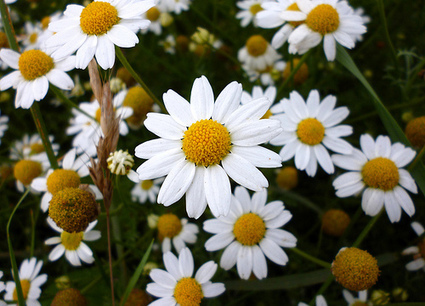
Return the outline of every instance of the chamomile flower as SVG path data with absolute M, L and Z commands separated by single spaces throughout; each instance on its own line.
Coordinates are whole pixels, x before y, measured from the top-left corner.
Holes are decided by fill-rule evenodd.
M 30 158 L 34 160 L 38 160 L 44 164 L 48 164 L 48 158 L 41 138 L 38 134 L 34 134 L 30 136 L 26 133 L 21 140 L 14 143 L 10 151 L 10 159 L 15 160 L 26 159 Z M 54 136 L 50 135 L 49 140 L 51 143 L 53 152 L 57 155 L 59 149 L 59 145 L 54 142 Z
M 238 51 L 238 59 L 241 63 L 245 70 L 255 70 L 260 71 L 264 70 L 269 67 L 275 62 L 281 58 L 281 57 L 271 45 L 267 42 L 263 36 L 259 35 L 252 35 L 246 42 L 245 46 Z
M 402 255 L 413 255 L 414 260 L 406 265 L 406 269 L 409 271 L 415 271 L 421 269 L 425 270 L 425 238 L 423 235 L 425 231 L 424 227 L 418 222 L 411 222 L 411 226 L 419 238 L 419 242 L 418 242 L 417 246 L 412 246 L 402 251 Z
M 135 185 L 131 191 L 131 193 L 132 199 L 135 203 L 136 201 L 142 204 L 146 202 L 147 200 L 151 203 L 155 203 L 156 201 L 157 196 L 160 189 L 160 185 L 164 180 L 164 178 L 157 178 L 159 179 L 151 180 L 143 180 L 135 184 Z
M 0 116 L 0 145 L 1 143 L 1 138 L 3 137 L 4 133 L 8 128 L 8 125 L 9 117 L 4 115 L 2 116 Z M 1 111 L 0 113 L 1 115 Z
M 176 52 L 176 40 L 174 36 L 170 34 L 166 36 L 164 40 L 160 40 L 159 43 L 159 45 L 163 46 L 165 52 L 171 54 L 175 54 Z
M 125 175 L 132 181 L 136 183 L 140 182 L 138 175 L 135 171 L 131 169 L 134 165 L 134 160 L 132 155 L 128 153 L 128 151 L 119 150 L 114 152 L 111 152 L 107 160 L 108 169 L 115 175 Z
M 170 252 L 164 253 L 163 258 L 166 271 L 159 269 L 151 269 L 150 276 L 154 282 L 147 285 L 146 291 L 151 295 L 161 298 L 151 304 L 154 305 L 170 306 L 179 305 L 200 305 L 203 299 L 215 297 L 223 293 L 225 290 L 224 284 L 220 283 L 213 283 L 210 281 L 217 269 L 217 264 L 212 261 L 207 262 L 200 267 L 195 274 L 195 277 L 192 277 L 194 270 L 194 262 L 192 254 L 188 248 L 184 248 L 180 253 L 178 258 Z
M 295 165 L 297 169 L 306 171 L 309 176 L 315 176 L 317 169 L 317 163 L 329 174 L 334 173 L 334 167 L 331 158 L 327 149 L 344 154 L 351 154 L 353 147 L 346 141 L 339 137 L 347 136 L 352 133 L 352 127 L 347 125 L 339 125 L 349 114 L 348 107 L 339 107 L 335 109 L 336 97 L 331 95 L 327 96 L 321 102 L 318 90 L 311 90 L 306 102 L 297 91 L 290 92 L 290 99 L 283 99 L 277 107 L 282 109 L 283 113 L 272 117 L 280 120 L 284 131 L 278 136 L 269 142 L 274 145 L 284 145 L 279 154 L 284 162 L 295 156 Z
M 157 5 L 160 9 L 160 10 L 165 12 L 179 14 L 183 11 L 187 11 L 189 8 L 190 3 L 191 5 L 192 0 L 158 0 L 158 4 Z
M 158 235 L 159 241 L 161 241 L 162 251 L 164 253 L 171 251 L 171 243 L 179 254 L 182 249 L 186 247 L 186 243 L 191 244 L 196 243 L 197 237 L 199 230 L 197 224 L 189 223 L 186 218 L 179 219 L 175 214 L 171 213 L 160 215 L 157 221 L 157 225 Z
M 150 25 L 145 29 L 142 30 L 142 33 L 146 33 L 146 32 L 150 31 L 159 36 L 162 32 L 161 15 L 162 13 L 159 6 L 152 6 L 144 15 L 143 13 L 143 18 L 145 18 L 150 21 Z
M 90 249 L 83 241 L 94 241 L 100 239 L 101 235 L 101 232 L 97 230 L 93 230 L 97 223 L 97 220 L 90 223 L 86 230 L 83 232 L 77 232 L 69 233 L 57 226 L 51 218 L 47 218 L 47 221 L 51 228 L 60 234 L 60 236 L 50 238 L 45 241 L 45 245 L 56 245 L 49 255 L 49 261 L 57 261 L 64 253 L 67 260 L 74 266 L 81 266 L 81 260 L 85 263 L 90 264 L 94 262 L 93 252 Z
M 241 26 L 244 27 L 248 26 L 251 22 L 252 22 L 254 26 L 258 26 L 255 18 L 258 12 L 262 11 L 263 9 L 261 5 L 264 1 L 265 0 L 241 0 L 243 1 L 239 1 L 236 3 L 237 7 L 241 10 L 236 14 L 236 19 L 241 19 Z
M 47 281 L 47 274 L 38 275 L 43 265 L 43 261 L 39 261 L 34 257 L 30 259 L 25 259 L 22 263 L 19 270 L 19 275 L 21 287 L 23 292 L 23 296 L 27 305 L 40 305 L 38 298 L 40 297 L 41 291 L 40 287 Z M 12 281 L 8 281 L 6 284 L 6 292 L 4 297 L 5 301 L 15 301 L 19 298 L 17 298 L 16 284 Z
M 224 270 L 229 270 L 236 264 L 239 276 L 243 279 L 248 279 L 252 272 L 259 279 L 267 278 L 267 269 L 266 256 L 275 263 L 284 266 L 288 261 L 288 257 L 281 247 L 286 247 L 291 248 L 296 246 L 297 240 L 295 236 L 287 231 L 279 229 L 284 225 L 292 218 L 291 213 L 284 208 L 283 202 L 279 201 L 274 201 L 266 204 L 267 196 L 267 190 L 256 192 L 251 198 L 248 192 L 245 188 L 238 186 L 235 190 L 231 206 L 229 215 L 220 217 L 216 219 L 211 219 L 204 222 L 204 231 L 215 234 L 205 244 L 206 251 L 216 251 L 225 248 L 220 261 L 220 265 Z
M 248 76 L 251 83 L 259 80 L 263 86 L 267 86 L 274 85 L 276 81 L 280 79 L 283 71 L 285 67 L 285 62 L 281 60 L 277 60 L 270 65 L 268 65 L 265 69 L 259 70 L 249 68 L 248 65 L 243 65 L 242 67 Z
M 48 170 L 46 176 L 34 179 L 31 184 L 31 187 L 36 190 L 44 193 L 41 200 L 41 208 L 44 213 L 48 210 L 50 200 L 52 199 L 53 194 L 66 188 L 78 188 L 81 183 L 81 178 L 85 177 L 90 173 L 87 165 L 89 162 L 89 157 L 84 154 L 78 157 L 76 155 L 76 149 L 72 149 L 64 156 L 61 168 Z
M 335 187 L 337 196 L 343 198 L 362 193 L 362 208 L 367 215 L 374 216 L 384 207 L 391 222 L 398 222 L 401 217 L 401 208 L 411 217 L 415 212 L 415 207 L 410 197 L 406 191 L 407 190 L 413 193 L 417 193 L 417 186 L 408 171 L 402 168 L 411 162 L 416 154 L 411 148 L 407 148 L 400 143 L 392 144 L 388 136 L 378 136 L 375 142 L 370 135 L 365 134 L 360 137 L 360 145 L 362 150 L 354 149 L 351 154 L 341 155 L 333 155 L 332 160 L 335 165 L 339 167 L 351 171 L 341 175 L 334 180 L 333 185 Z
M 41 24 L 42 23 L 32 23 L 31 21 L 27 21 L 24 25 L 25 33 L 20 39 L 22 40 L 21 42 L 25 50 L 35 49 L 39 49 L 43 41 L 39 39 L 43 37 L 43 30 Z
M 0 59 L 10 67 L 16 70 L 0 79 L 0 90 L 3 91 L 12 87 L 16 89 L 15 104 L 15 109 L 20 107 L 27 109 L 31 107 L 34 101 L 40 101 L 46 96 L 49 86 L 49 82 L 59 88 L 65 90 L 71 90 L 74 86 L 73 80 L 64 72 L 75 69 L 75 57 L 71 55 L 60 60 L 55 59 L 49 54 L 42 50 L 29 50 L 25 51 L 21 54 L 10 49 L 0 49 Z
M 351 292 L 345 289 L 342 291 L 344 298 L 348 304 L 348 306 L 361 306 L 359 305 L 366 306 L 371 306 L 373 305 L 372 302 L 368 301 L 367 294 L 367 290 L 363 290 L 358 292 L 358 297 L 354 297 Z
M 341 0 L 319 0 L 315 1 L 305 0 L 296 0 L 299 11 L 292 11 L 285 15 L 288 20 L 297 21 L 305 21 L 292 31 L 288 38 L 289 45 L 289 52 L 292 53 L 304 54 L 310 49 L 316 46 L 323 40 L 323 44 L 326 57 L 329 61 L 334 61 L 336 54 L 336 42 L 345 47 L 351 49 L 355 46 L 356 37 L 366 32 L 366 27 L 362 24 L 364 23 L 361 17 L 355 14 L 353 9 L 348 4 L 348 2 Z
M 371 18 L 367 15 L 365 13 L 364 9 L 360 7 L 355 9 L 354 10 L 354 14 L 360 16 L 363 22 L 363 24 L 368 24 L 371 20 Z M 355 42 L 356 41 L 363 41 L 363 35 L 361 34 L 356 34 L 358 35 L 354 35 Z
M 171 89 L 163 95 L 164 104 L 170 115 L 149 113 L 144 123 L 146 128 L 162 138 L 148 141 L 137 146 L 134 153 L 137 157 L 147 159 L 137 170 L 140 179 L 145 180 L 166 176 L 158 195 L 158 203 L 168 206 L 176 202 L 186 193 L 186 210 L 189 217 L 199 218 L 208 204 L 214 216 L 227 215 L 230 209 L 231 191 L 229 176 L 237 183 L 255 191 L 259 191 L 268 186 L 268 181 L 256 167 L 272 168 L 281 166 L 280 157 L 275 153 L 258 145 L 272 139 L 282 131 L 279 121 L 268 119 L 259 119 L 265 114 L 271 103 L 267 98 L 258 99 L 257 101 L 240 106 L 242 86 L 235 81 L 226 86 L 215 101 L 213 91 L 206 77 L 202 76 L 194 81 L 189 102 Z
M 52 57 L 60 59 L 68 56 L 76 52 L 76 68 L 85 69 L 94 56 L 99 64 L 105 70 L 113 67 L 115 60 L 115 46 L 126 48 L 133 47 L 140 41 L 135 33 L 140 29 L 148 28 L 150 22 L 140 16 L 154 5 L 154 0 L 135 1 L 131 0 L 106 0 L 98 1 L 94 0 L 85 7 L 77 4 L 71 4 L 66 7 L 63 18 L 49 24 L 49 30 L 57 33 L 46 41 L 46 47 L 57 49 L 52 53 Z

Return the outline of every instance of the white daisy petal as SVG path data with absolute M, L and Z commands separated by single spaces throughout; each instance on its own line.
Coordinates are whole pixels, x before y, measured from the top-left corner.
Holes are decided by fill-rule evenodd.
M 211 118 L 213 112 L 214 106 L 214 98 L 212 88 L 205 76 L 196 79 L 194 82 L 191 93 L 190 101 L 190 105 L 193 117 L 197 120 L 206 119 Z
M 240 277 L 240 278 L 244 279 L 248 279 L 250 276 L 252 271 L 253 263 L 253 259 L 252 248 L 244 246 L 242 246 L 239 250 L 237 257 L 237 270 Z
M 205 169 L 204 180 L 205 197 L 206 197 L 209 207 L 214 216 L 218 217 L 219 216 L 228 214 L 230 208 L 231 194 L 231 189 L 230 182 L 228 178 L 226 173 L 221 166 L 217 165 L 213 165 Z

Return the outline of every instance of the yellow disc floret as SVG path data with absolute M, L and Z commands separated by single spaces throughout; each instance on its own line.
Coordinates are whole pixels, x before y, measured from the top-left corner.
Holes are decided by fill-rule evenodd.
M 38 154 L 44 152 L 45 152 L 45 148 L 43 144 L 41 142 L 37 142 L 30 145 L 30 155 Z
M 391 190 L 398 185 L 399 179 L 399 173 L 398 168 L 395 163 L 391 160 L 387 158 L 383 157 L 378 157 L 368 161 L 363 167 L 361 171 L 364 183 L 369 187 L 376 188 L 386 191 Z
M 146 13 L 146 18 L 151 21 L 155 21 L 159 19 L 161 13 L 158 8 L 154 6 L 155 7 L 150 8 Z
M 49 16 L 45 16 L 47 17 L 43 17 L 41 21 L 41 25 L 43 30 L 46 30 L 48 27 L 51 20 L 51 17 Z
M 65 231 L 69 233 L 77 232 L 77 233 L 85 231 L 90 222 L 94 221 L 98 215 L 98 211 L 97 204 L 93 195 L 88 191 L 77 188 L 66 188 L 53 195 L 52 199 L 49 204 L 49 215 L 57 225 Z
M 81 184 L 80 176 L 74 170 L 62 169 L 56 169 L 49 175 L 46 181 L 47 189 L 52 195 L 66 188 L 70 188 L 71 187 L 76 188 Z
M 90 35 L 95 35 L 99 36 L 104 34 L 108 32 L 111 28 L 119 22 L 118 12 L 116 8 L 107 2 L 100 1 L 92 2 L 83 9 L 80 15 L 80 25 L 81 29 L 85 34 Z
M 292 3 L 292 4 L 288 6 L 286 10 L 289 11 L 300 11 L 300 10 L 296 2 Z M 292 25 L 294 27 L 296 27 L 304 23 L 304 21 L 288 21 L 288 23 Z
M 294 74 L 293 79 L 294 84 L 297 85 L 303 84 L 308 78 L 309 76 L 309 70 L 307 65 L 304 61 L 301 65 L 297 72 Z M 284 79 L 288 79 L 292 71 L 298 64 L 300 60 L 299 58 L 294 58 L 291 62 L 287 62 L 285 67 L 282 73 L 282 75 Z
M 29 292 L 31 286 L 31 282 L 29 280 L 25 279 L 21 280 L 20 281 L 21 287 L 23 295 L 24 300 L 27 300 Z M 15 288 L 13 294 L 13 298 L 16 302 L 18 300 L 17 291 L 15 286 Z
M 288 167 L 283 167 L 279 172 L 276 178 L 276 181 L 279 187 L 285 190 L 290 190 L 294 188 L 298 185 L 298 172 L 296 168 L 291 166 L 286 166 Z
M 176 236 L 181 232 L 182 228 L 182 224 L 180 220 L 175 214 L 170 213 L 162 215 L 158 219 L 157 226 L 159 239 L 162 240 L 167 237 L 172 238 Z
M 154 184 L 153 180 L 143 180 L 140 184 L 141 188 L 146 191 L 150 189 L 151 189 Z
M 422 116 L 409 121 L 406 127 L 405 132 L 406 136 L 413 146 L 418 148 L 422 148 L 425 144 L 425 116 Z
M 297 129 L 297 135 L 300 141 L 305 144 L 312 146 L 316 145 L 321 143 L 325 135 L 325 128 L 321 122 L 314 118 L 306 118 L 299 123 Z
M 52 58 L 41 50 L 29 50 L 22 53 L 19 58 L 18 65 L 23 78 L 28 81 L 30 81 L 45 75 L 54 67 L 54 63 Z
M 331 209 L 323 214 L 322 219 L 322 228 L 325 233 L 331 236 L 337 237 L 341 237 L 348 226 L 350 222 L 350 218 L 348 214 L 342 210 L 338 209 Z
M 339 14 L 335 8 L 328 4 L 320 4 L 310 11 L 310 13 L 308 14 L 305 22 L 310 29 L 323 35 L 334 32 L 338 29 L 339 25 Z
M 42 166 L 39 162 L 31 160 L 22 160 L 18 162 L 17 162 L 15 166 L 14 167 L 14 177 L 24 185 L 27 186 L 31 183 L 33 179 L 41 175 L 42 171 Z
M 194 278 L 186 277 L 179 280 L 176 285 L 174 291 L 174 296 L 178 305 L 185 306 L 196 306 L 200 305 L 203 297 L 204 297 L 201 285 Z
M 250 13 L 255 16 L 257 13 L 263 10 L 263 8 L 262 8 L 260 3 L 256 3 L 252 5 L 249 9 Z
M 368 289 L 374 285 L 377 281 L 380 273 L 376 259 L 366 251 L 351 247 L 349 248 L 344 248 L 339 251 L 334 261 L 333 261 L 331 270 L 337 282 L 338 282 L 347 289 L 354 291 L 360 291 Z
M 67 251 L 68 250 L 72 251 L 78 249 L 84 237 L 84 232 L 82 232 L 76 233 L 78 232 L 69 233 L 65 231 L 64 230 L 61 234 L 61 243 Z
M 266 227 L 263 219 L 254 213 L 247 213 L 238 218 L 234 225 L 233 232 L 237 241 L 244 245 L 252 246 L 257 244 L 263 239 L 266 232 Z
M 51 306 L 85 306 L 87 305 L 87 301 L 86 299 L 81 293 L 78 289 L 72 288 L 66 288 L 68 289 L 61 290 L 57 292 L 51 304 Z
M 257 57 L 264 54 L 266 51 L 268 46 L 268 42 L 265 40 L 263 36 L 259 35 L 253 35 L 247 40 L 246 45 L 247 50 L 250 55 L 254 57 Z
M 126 119 L 127 123 L 133 128 L 137 128 L 140 127 L 145 119 L 148 112 L 152 111 L 152 107 L 154 103 L 153 99 L 149 96 L 143 88 L 139 86 L 136 86 L 129 89 L 125 97 L 123 102 L 123 106 L 131 107 L 133 109 L 133 113 L 130 117 Z
M 182 142 L 182 149 L 185 154 L 188 161 L 207 167 L 211 165 L 217 164 L 230 152 L 231 146 L 231 139 L 228 130 L 221 124 L 214 120 L 203 119 L 192 124 L 184 134 Z

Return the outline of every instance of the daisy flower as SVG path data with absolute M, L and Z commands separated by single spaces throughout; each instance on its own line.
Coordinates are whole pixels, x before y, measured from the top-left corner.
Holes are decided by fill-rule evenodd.
M 179 14 L 183 11 L 187 11 L 189 8 L 190 3 L 191 5 L 192 0 L 158 0 L 158 4 L 157 5 L 160 9 L 162 11 L 172 13 Z
M 162 13 L 159 6 L 152 6 L 146 13 L 142 15 L 142 17 L 150 21 L 150 25 L 146 28 L 142 30 L 142 33 L 146 33 L 146 32 L 150 31 L 159 36 L 162 32 L 161 15 Z
M 47 221 L 51 228 L 60 234 L 60 236 L 50 238 L 45 241 L 45 245 L 56 245 L 54 249 L 49 253 L 49 261 L 57 261 L 64 253 L 67 260 L 74 266 L 81 266 L 81 260 L 85 263 L 90 264 L 94 262 L 93 252 L 90 249 L 83 241 L 94 241 L 100 239 L 101 235 L 101 232 L 93 229 L 96 225 L 98 221 L 92 221 L 84 232 L 79 232 L 69 233 L 57 226 L 53 220 L 49 217 Z
M 241 99 L 241 103 L 242 105 L 248 103 L 249 103 L 263 97 L 267 97 L 271 102 L 272 104 L 274 103 L 277 91 L 275 86 L 269 86 L 263 91 L 261 87 L 259 86 L 254 86 L 252 90 L 252 94 L 247 93 L 249 92 L 243 91 L 242 94 Z M 270 110 L 274 108 L 272 106 L 271 109 L 267 110 L 267 111 L 262 118 L 265 119 L 271 118 L 269 117 L 272 116 L 272 111 Z
M 159 43 L 164 49 L 165 52 L 171 54 L 175 54 L 176 52 L 176 40 L 174 36 L 170 34 L 166 36 L 164 40 L 160 40 Z
M 267 278 L 267 269 L 266 256 L 275 263 L 284 266 L 288 261 L 288 257 L 281 247 L 286 247 L 291 248 L 296 246 L 297 240 L 295 236 L 287 231 L 279 229 L 284 225 L 292 218 L 291 213 L 285 209 L 282 201 L 274 201 L 266 204 L 267 196 L 267 189 L 255 193 L 251 198 L 248 192 L 245 188 L 238 186 L 235 190 L 231 206 L 229 215 L 205 221 L 203 228 L 206 232 L 216 234 L 205 243 L 206 251 L 216 251 L 225 248 L 220 261 L 220 265 L 224 270 L 229 270 L 236 264 L 239 276 L 243 279 L 249 279 L 252 272 L 259 279 Z
M 157 222 L 158 236 L 159 241 L 162 241 L 162 252 L 165 253 L 171 251 L 171 241 L 178 253 L 180 253 L 182 249 L 186 247 L 186 243 L 192 244 L 196 243 L 197 237 L 199 230 L 197 225 L 192 223 L 188 223 L 188 220 L 185 218 L 179 219 L 176 215 L 171 213 L 160 215 Z
M 348 306 L 357 306 L 362 305 L 367 306 L 371 306 L 373 305 L 372 302 L 369 302 L 367 296 L 367 290 L 360 291 L 358 292 L 358 296 L 357 298 L 352 295 L 348 290 L 345 289 L 342 291 L 344 298 L 348 304 Z
M 415 212 L 415 207 L 410 197 L 405 189 L 413 193 L 417 193 L 417 186 L 408 171 L 402 168 L 411 162 L 417 153 L 410 148 L 407 148 L 400 143 L 391 144 L 390 138 L 386 136 L 378 136 L 375 142 L 370 135 L 365 134 L 360 137 L 360 145 L 362 150 L 354 149 L 351 154 L 341 155 L 333 155 L 332 159 L 335 165 L 339 167 L 351 171 L 341 175 L 334 180 L 333 185 L 335 187 L 337 196 L 343 198 L 358 194 L 362 192 L 362 208 L 367 215 L 374 216 L 385 206 L 386 211 L 389 218 L 392 223 L 400 220 L 401 216 L 401 208 L 411 217 Z
M 284 145 L 279 154 L 284 162 L 295 156 L 295 165 L 297 169 L 306 171 L 309 176 L 315 176 L 317 169 L 317 163 L 329 174 L 334 173 L 334 167 L 331 158 L 327 149 L 344 154 L 351 154 L 353 147 L 346 141 L 339 137 L 347 136 L 352 134 L 352 127 L 347 125 L 337 125 L 348 116 L 349 112 L 348 107 L 341 107 L 335 108 L 336 100 L 335 96 L 329 95 L 321 101 L 317 90 L 311 90 L 306 102 L 297 91 L 290 92 L 290 99 L 283 99 L 277 107 L 282 109 L 283 113 L 271 117 L 282 121 L 283 132 L 277 137 L 269 142 L 274 145 Z
M 263 9 L 261 5 L 264 1 L 265 0 L 241 0 L 243 1 L 239 1 L 236 3 L 237 7 L 241 10 L 236 14 L 236 19 L 241 19 L 241 26 L 244 27 L 248 26 L 252 21 L 254 26 L 257 26 L 257 22 L 255 18 L 258 12 L 262 11 Z
M 89 161 L 89 157 L 84 154 L 77 158 L 76 153 L 76 149 L 74 148 L 69 151 L 63 158 L 62 164 L 61 168 L 55 169 L 49 169 L 45 177 L 36 178 L 32 181 L 31 186 L 34 189 L 40 192 L 44 192 L 41 201 L 41 208 L 44 213 L 48 210 L 50 200 L 52 199 L 53 194 L 66 188 L 77 188 L 81 183 L 81 178 L 85 177 L 90 174 L 87 164 Z
M 345 47 L 351 49 L 355 46 L 355 37 L 366 32 L 366 27 L 362 24 L 364 23 L 361 17 L 355 14 L 353 9 L 349 6 L 347 1 L 339 0 L 319 0 L 315 1 L 305 0 L 296 0 L 299 11 L 291 11 L 285 15 L 288 20 L 297 21 L 305 21 L 291 32 L 288 38 L 289 45 L 289 52 L 292 53 L 304 54 L 310 49 L 316 46 L 323 40 L 324 51 L 328 61 L 334 61 L 336 54 L 336 42 Z
M 47 274 L 38 275 L 42 267 L 43 263 L 41 260 L 37 262 L 37 259 L 34 257 L 30 259 L 25 259 L 22 263 L 19 270 L 19 274 L 20 282 L 23 293 L 24 298 L 26 302 L 26 305 L 40 305 L 38 298 L 40 297 L 41 291 L 40 287 L 47 281 Z M 6 301 L 10 301 L 17 300 L 16 284 L 12 281 L 8 281 L 6 284 L 6 292 L 4 298 Z
M 25 33 L 22 37 L 20 37 L 24 50 L 37 49 L 39 49 L 43 41 L 39 39 L 43 37 L 43 32 L 42 26 L 40 22 L 36 23 L 32 23 L 31 21 L 27 21 L 24 25 Z
M 105 0 L 99 1 L 95 0 L 85 7 L 80 5 L 74 4 L 67 5 L 64 15 L 60 20 L 49 23 L 49 30 L 57 33 L 46 41 L 46 47 L 57 49 L 52 53 L 52 57 L 60 59 L 68 56 L 72 54 L 76 51 L 76 68 L 85 69 L 94 56 L 101 68 L 105 70 L 113 67 L 115 60 L 115 51 L 114 46 L 126 48 L 134 47 L 139 41 L 136 32 L 149 26 L 149 21 L 140 16 L 154 5 L 154 0 L 132 1 L 134 0 Z
M 149 159 L 137 169 L 141 180 L 153 179 L 167 175 L 158 195 L 158 203 L 168 206 L 176 202 L 186 193 L 186 209 L 189 217 L 199 218 L 208 204 L 214 216 L 227 215 L 230 209 L 231 191 L 229 176 L 237 183 L 255 191 L 259 191 L 268 186 L 268 181 L 256 167 L 274 168 L 282 166 L 279 155 L 258 145 L 272 139 L 282 131 L 278 120 L 260 119 L 272 104 L 266 97 L 240 107 L 242 87 L 239 83 L 233 82 L 226 86 L 215 101 L 213 91 L 206 77 L 195 79 L 191 92 L 190 103 L 171 89 L 163 95 L 164 104 L 170 115 L 149 113 L 144 124 L 148 130 L 161 137 L 141 144 L 135 148 L 135 155 L 140 158 Z
M 420 223 L 416 222 L 411 222 L 411 226 L 419 238 L 418 246 L 412 246 L 402 251 L 402 255 L 413 255 L 414 260 L 406 265 L 406 269 L 409 271 L 415 271 L 421 269 L 425 270 L 425 237 L 421 236 L 425 233 L 424 227 Z
M 75 117 L 70 120 L 71 127 L 70 125 L 66 131 L 67 135 L 76 135 L 73 140 L 73 145 L 77 150 L 78 155 L 83 152 L 90 156 L 96 155 L 96 147 L 102 134 L 100 125 L 101 111 L 99 102 L 95 100 L 91 102 L 84 102 L 79 104 L 79 108 L 86 112 L 90 117 L 74 109 L 72 111 Z M 129 117 L 134 113 L 131 107 L 126 107 L 122 106 L 123 100 L 114 98 L 113 103 L 117 118 L 125 119 Z M 127 135 L 129 130 L 125 121 L 121 119 L 119 126 L 120 135 Z
M 276 81 L 280 79 L 282 75 L 282 71 L 284 70 L 285 66 L 285 61 L 277 60 L 268 66 L 264 69 L 260 70 L 251 69 L 248 65 L 243 65 L 242 67 L 248 76 L 251 83 L 259 80 L 263 86 L 267 86 L 274 85 Z
M 16 70 L 0 79 L 0 90 L 3 91 L 12 87 L 16 89 L 15 104 L 15 109 L 20 107 L 27 109 L 31 107 L 34 101 L 40 101 L 46 96 L 49 86 L 49 82 L 60 89 L 67 90 L 71 90 L 74 86 L 73 80 L 64 72 L 75 69 L 75 56 L 70 56 L 59 60 L 55 59 L 43 50 L 29 50 L 25 51 L 21 54 L 10 49 L 2 49 L 0 52 L 0 59 L 10 67 Z
M 1 143 L 1 138 L 3 137 L 4 133 L 8 128 L 8 124 L 9 118 L 8 116 L 0 116 L 0 145 Z M 1 111 L 0 113 L 1 115 Z
M 192 254 L 188 248 L 184 248 L 181 252 L 178 258 L 170 252 L 164 253 L 163 259 L 166 271 L 159 269 L 151 269 L 150 276 L 154 282 L 147 285 L 146 290 L 149 294 L 160 298 L 151 305 L 173 306 L 176 305 L 200 305 L 203 298 L 211 298 L 222 294 L 225 290 L 224 284 L 220 283 L 213 283 L 210 281 L 217 269 L 217 264 L 212 261 L 207 262 L 200 267 L 195 274 L 195 277 L 192 277 L 194 270 L 194 262 Z
M 157 178 L 159 179 L 151 180 L 143 180 L 138 183 L 137 182 L 131 191 L 132 201 L 136 202 L 137 201 L 142 204 L 146 202 L 147 199 L 151 203 L 155 203 L 156 201 L 157 196 L 160 189 L 160 185 L 164 180 L 164 178 Z
M 246 42 L 245 46 L 238 51 L 238 59 L 245 68 L 245 70 L 264 70 L 275 62 L 281 58 L 281 57 L 271 45 L 265 40 L 263 36 L 259 35 L 252 35 Z
M 10 153 L 10 159 L 15 160 L 26 159 L 31 157 L 32 159 L 37 160 L 48 163 L 48 158 L 41 138 L 38 134 L 34 134 L 30 136 L 27 134 L 25 134 L 21 141 L 16 141 L 12 147 Z M 49 140 L 51 143 L 53 152 L 54 152 L 56 156 L 59 150 L 59 145 L 53 142 L 54 140 L 54 136 L 50 135 Z

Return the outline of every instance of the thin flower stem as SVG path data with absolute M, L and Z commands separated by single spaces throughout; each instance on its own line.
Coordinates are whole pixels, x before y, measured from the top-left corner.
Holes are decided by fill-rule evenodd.
M 363 230 L 359 235 L 355 242 L 353 243 L 352 247 L 358 247 L 367 235 L 378 220 L 379 218 L 382 214 L 384 210 L 385 209 L 381 209 L 381 211 L 376 215 L 372 218 Z
M 116 54 L 122 65 L 129 71 L 132 76 L 141 86 L 146 92 L 154 101 L 161 109 L 163 112 L 167 113 L 167 112 L 164 105 L 152 92 L 149 88 L 143 81 L 141 78 L 135 71 L 129 63 L 120 48 L 116 46 L 115 48 Z
M 9 11 L 7 6 L 6 5 L 4 0 L 0 0 L 0 8 L 3 27 L 10 47 L 13 51 L 19 52 L 19 46 L 16 39 L 15 33 L 12 22 L 11 21 Z
M 13 249 L 12 242 L 10 238 L 10 225 L 12 221 L 12 219 L 15 213 L 19 207 L 30 191 L 29 187 L 22 196 L 19 201 L 16 205 L 9 218 L 6 229 L 7 233 L 7 238 L 10 257 L 12 268 L 14 279 L 15 280 L 16 288 L 18 299 L 18 304 L 21 305 L 25 305 L 25 300 L 23 295 L 22 288 L 20 281 L 16 260 Z
M 331 268 L 331 264 L 308 254 L 301 250 L 297 248 L 292 248 L 288 249 L 299 255 L 317 264 L 318 265 L 323 267 L 329 269 Z
M 107 233 L 108 247 L 109 267 L 110 279 L 111 291 L 112 305 L 114 306 L 115 304 L 114 284 L 113 273 L 112 257 L 111 246 L 111 242 L 110 223 L 109 208 L 108 206 L 107 208 L 105 204 L 106 216 L 107 215 L 106 219 L 107 223 Z
M 30 257 L 33 257 L 34 255 L 35 241 L 35 234 L 36 230 L 35 229 L 39 214 L 40 210 L 40 205 L 36 205 L 35 211 L 31 209 L 30 214 L 31 212 L 31 238 L 30 253 Z
M 64 95 L 62 91 L 56 87 L 52 85 L 50 85 L 50 88 L 57 97 L 63 102 L 67 104 L 73 108 L 75 108 L 75 109 L 89 118 L 90 118 L 94 120 L 96 119 L 83 110 L 76 104 Z
M 285 79 L 278 89 L 277 94 L 278 95 L 282 92 L 288 83 L 290 82 L 301 67 L 303 63 L 307 60 L 308 56 L 311 54 L 311 50 L 310 50 L 301 57 L 300 60 L 296 66 L 292 69 L 290 74 L 287 79 Z M 290 64 L 292 63 L 288 63 L 286 64 Z

